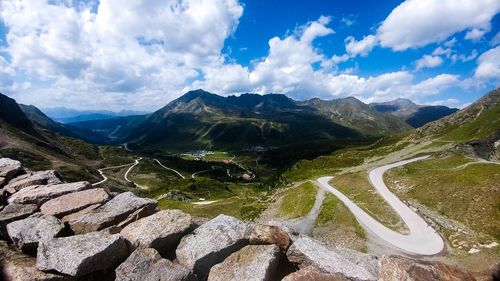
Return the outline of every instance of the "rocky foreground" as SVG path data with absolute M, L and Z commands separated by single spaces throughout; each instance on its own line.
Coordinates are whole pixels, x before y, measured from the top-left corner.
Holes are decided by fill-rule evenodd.
M 100 188 L 94 188 L 87 182 L 63 183 L 54 171 L 27 172 L 18 161 L 5 158 L 0 158 L 0 238 L 5 241 L 0 241 L 0 280 L 196 280 L 367 280 L 483 280 L 494 279 L 491 275 L 478 276 L 439 262 L 425 262 L 398 256 L 385 256 L 379 257 L 343 248 L 329 249 L 309 237 L 298 235 L 274 225 L 250 224 L 222 214 L 206 223 L 178 210 L 157 210 L 157 201 L 150 199 L 140 198 L 129 192 L 115 194 Z

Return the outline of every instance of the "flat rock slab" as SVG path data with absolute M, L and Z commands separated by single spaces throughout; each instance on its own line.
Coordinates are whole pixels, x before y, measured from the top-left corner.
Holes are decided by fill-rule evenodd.
M 38 185 L 26 187 L 15 193 L 7 200 L 10 204 L 14 203 L 23 204 L 36 204 L 40 206 L 51 199 L 70 193 L 79 191 L 87 189 L 91 187 L 90 183 L 86 181 L 79 182 L 51 185 Z
M 19 161 L 8 158 L 0 158 L 0 178 L 6 179 L 2 182 L 4 182 L 8 181 L 14 177 L 20 172 L 22 171 L 22 166 L 20 162 Z
M 56 217 L 39 213 L 35 213 L 27 218 L 9 223 L 7 226 L 7 232 L 10 238 L 16 247 L 20 249 L 24 252 L 33 252 L 37 248 L 40 241 L 48 240 L 57 236 L 63 229 L 60 222 Z
M 192 224 L 191 216 L 179 210 L 163 210 L 165 211 L 160 211 L 148 217 L 143 218 L 126 226 L 121 232 L 121 235 L 128 241 L 132 248 L 143 247 L 153 248 L 163 254 L 173 251 L 181 239 L 190 228 Z
M 64 223 L 65 223 L 75 218 L 77 218 L 98 208 L 103 205 L 101 204 L 96 204 L 86 207 L 86 208 L 71 214 L 65 216 L 61 218 L 61 222 Z
M 333 274 L 321 272 L 319 269 L 313 266 L 307 266 L 293 273 L 286 276 L 282 281 L 313 281 L 311 280 L 318 281 L 351 281 L 341 274 L 335 273 Z
M 167 259 L 163 259 L 155 249 L 149 248 L 137 248 L 116 270 L 116 281 L 180 281 L 197 280 L 191 271 L 179 264 L 174 263 Z
M 38 208 L 37 205 L 33 204 L 10 204 L 6 206 L 0 211 L 0 224 L 6 224 L 13 221 L 25 218 L 36 212 Z
M 280 248 L 276 245 L 249 245 L 232 254 L 222 262 L 212 267 L 208 277 L 208 281 L 242 280 L 251 281 L 269 281 L 276 280 L 276 276 L 275 276 L 279 260 Z
M 380 261 L 380 267 L 379 280 L 389 281 L 410 280 L 457 280 L 472 281 L 477 279 L 470 273 L 463 271 L 458 268 L 444 264 L 445 263 L 430 261 L 422 261 L 396 256 L 383 256 Z
M 327 273 L 339 273 L 350 279 L 361 280 L 377 280 L 376 276 L 375 276 L 366 269 L 352 262 L 341 255 L 328 249 L 312 239 L 307 237 L 301 237 L 294 242 L 287 251 L 287 255 L 290 262 L 291 262 L 300 268 L 306 267 L 312 265 Z
M 38 185 L 48 185 L 61 184 L 62 182 L 57 176 L 54 170 L 46 170 L 48 171 L 31 172 L 19 176 L 10 180 L 8 184 L 4 188 L 9 194 L 13 194 L 21 189 L 29 186 Z
M 100 207 L 78 217 L 70 220 L 67 222 L 75 233 L 84 233 L 101 230 L 110 226 L 116 225 L 127 218 L 130 214 L 142 208 L 146 210 L 139 215 L 145 216 L 154 213 L 157 204 L 156 200 L 141 198 L 130 192 L 126 192 L 118 195 Z
M 25 218 L 36 212 L 38 209 L 37 205 L 33 204 L 9 204 L 3 208 L 0 212 L 0 237 L 6 237 L 7 235 L 6 229 L 6 225 L 11 222 Z
M 48 273 L 41 271 L 36 268 L 36 259 L 27 255 L 18 252 L 10 249 L 5 241 L 0 241 L 0 262 L 1 266 L 0 277 L 7 281 L 43 281 L 70 280 L 67 276 L 58 275 L 53 273 Z
M 248 244 L 248 239 L 251 229 L 249 225 L 232 217 L 224 215 L 220 215 L 215 218 L 195 229 L 193 233 L 186 236 L 182 239 L 176 251 L 177 260 L 183 265 L 192 270 L 202 279 L 206 278 L 211 267 L 216 264 L 221 262 L 232 253 L 237 251 Z
M 50 240 L 40 242 L 38 248 L 36 265 L 39 270 L 46 271 L 55 271 L 72 276 L 82 276 L 96 271 L 110 269 L 126 259 L 128 252 L 126 245 L 122 237 L 118 234 L 110 235 L 100 232 L 91 233 L 59 238 L 54 238 Z
M 90 189 L 71 193 L 52 199 L 43 204 L 40 208 L 41 212 L 45 214 L 48 214 L 60 217 L 82 210 L 91 205 L 104 203 L 110 199 L 109 195 L 104 189 L 100 188 L 93 188 L 95 189 Z

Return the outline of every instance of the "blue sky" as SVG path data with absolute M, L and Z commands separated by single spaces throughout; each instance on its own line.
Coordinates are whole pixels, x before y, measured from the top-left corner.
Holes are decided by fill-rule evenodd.
M 317 97 L 328 99 L 354 96 L 366 102 L 384 101 L 402 97 L 422 103 L 463 107 L 500 84 L 500 0 L 326 1 L 189 0 L 121 1 L 117 0 L 81 1 L 8 0 L 2 2 L 0 13 L 0 92 L 16 98 L 20 102 L 45 108 L 62 106 L 79 109 L 136 110 L 154 110 L 191 89 L 201 88 L 224 95 L 252 92 L 261 94 L 281 93 L 297 99 Z

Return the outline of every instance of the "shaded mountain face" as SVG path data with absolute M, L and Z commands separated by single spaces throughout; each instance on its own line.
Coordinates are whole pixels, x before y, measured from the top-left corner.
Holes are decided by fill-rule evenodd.
M 61 134 L 65 136 L 84 140 L 92 143 L 103 144 L 107 143 L 107 138 L 88 129 L 76 127 L 59 123 L 54 121 L 47 116 L 41 111 L 33 105 L 25 105 L 19 104 L 19 107 L 30 121 L 42 129 L 55 133 Z
M 70 178 L 69 174 L 90 179 L 94 177 L 88 173 L 88 169 L 82 169 L 82 167 L 87 167 L 100 160 L 100 156 L 97 147 L 89 144 L 79 139 L 66 137 L 62 132 L 58 133 L 57 131 L 65 129 L 60 124 L 53 121 L 35 107 L 19 105 L 12 99 L 4 95 L 0 94 L 0 156 L 7 157 L 23 161 L 29 169 L 57 169 L 63 172 L 63 177 Z M 71 132 L 64 132 L 70 134 Z
M 368 105 L 375 110 L 382 113 L 389 113 L 404 120 L 406 123 L 414 128 L 420 127 L 430 122 L 434 121 L 458 111 L 458 109 L 444 106 L 428 106 L 418 105 L 407 99 L 398 98 L 398 99 L 392 101 L 380 103 L 372 103 Z
M 0 118 L 6 123 L 13 127 L 23 131 L 29 134 L 37 134 L 34 130 L 33 125 L 23 112 L 15 100 L 0 93 Z

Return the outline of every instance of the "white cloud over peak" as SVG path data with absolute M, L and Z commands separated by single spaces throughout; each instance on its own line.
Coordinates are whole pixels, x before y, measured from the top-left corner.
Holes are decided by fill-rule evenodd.
M 96 9 L 80 4 L 73 6 L 71 1 L 59 2 L 38 0 L 14 1 L 3 1 L 0 17 L 8 28 L 6 52 L 10 56 L 9 61 L 0 56 L 0 87 L 17 90 L 16 97 L 21 102 L 50 108 L 56 100 L 59 106 L 118 109 L 125 108 L 147 110 L 155 109 L 190 89 L 201 88 L 220 94 L 230 94 L 246 92 L 266 93 L 283 93 L 295 98 L 303 99 L 315 96 L 327 99 L 346 96 L 355 96 L 367 102 L 388 100 L 400 97 L 411 98 L 434 95 L 461 84 L 459 77 L 451 74 L 441 74 L 422 81 L 413 73 L 403 70 L 375 74 L 364 77 L 353 74 L 358 68 L 358 63 L 341 71 L 337 65 L 354 57 L 367 55 L 380 41 L 380 34 L 364 36 L 359 42 L 353 36 L 346 39 L 346 54 L 329 56 L 315 46 L 315 39 L 336 34 L 329 25 L 331 18 L 322 16 L 295 29 L 293 33 L 283 37 L 274 37 L 268 40 L 268 53 L 247 66 L 238 64 L 222 53 L 224 42 L 235 30 L 243 13 L 243 6 L 236 0 L 198 0 L 138 1 L 101 0 Z M 452 39 L 429 55 L 423 57 L 417 68 L 434 67 L 442 63 L 441 56 L 451 57 L 454 53 L 451 49 L 456 41 Z M 481 56 L 476 76 L 485 76 L 483 68 L 491 69 L 492 56 L 485 53 Z M 29 81 L 40 84 L 36 89 L 25 90 L 30 84 L 16 84 L 17 71 L 27 76 Z M 478 23 L 489 22 L 488 13 L 484 18 L 464 28 L 486 28 Z M 389 24 L 382 31 L 389 32 Z M 485 4 L 489 0 L 476 0 Z M 402 4 L 416 2 L 409 0 Z M 427 3 L 431 0 L 418 0 Z
M 396 51 L 400 51 L 415 47 L 421 47 L 431 43 L 441 42 L 458 32 L 469 29 L 473 30 L 488 30 L 492 17 L 500 11 L 500 2 L 496 0 L 406 0 L 393 10 L 377 30 L 377 37 L 379 38 L 381 46 L 390 48 Z M 469 35 L 469 37 L 477 37 L 479 32 L 474 31 L 475 35 Z
M 492 79 L 500 83 L 500 46 L 496 47 L 491 49 L 483 53 L 477 60 L 478 64 L 477 68 L 476 68 L 474 76 L 480 79 Z
M 425 55 L 414 63 L 417 71 L 418 70 L 425 68 L 431 68 L 436 67 L 442 64 L 443 63 L 443 59 L 439 56 L 431 55 Z M 435 53 L 439 53 L 440 52 L 433 52 Z M 440 53 L 445 53 L 446 52 L 442 52 Z

